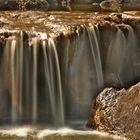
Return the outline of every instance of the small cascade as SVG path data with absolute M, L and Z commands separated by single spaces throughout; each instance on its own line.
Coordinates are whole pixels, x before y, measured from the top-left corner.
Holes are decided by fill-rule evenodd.
M 134 55 L 134 51 L 136 43 L 133 30 L 132 28 L 128 27 L 128 35 L 126 36 L 121 29 L 117 28 L 117 31 L 114 37 L 114 40 L 112 40 L 108 49 L 107 59 L 106 64 L 106 72 L 108 73 L 106 79 L 109 82 L 113 84 L 112 81 L 115 81 L 115 83 L 113 83 L 122 87 L 125 87 L 125 85 L 128 85 L 133 81 L 134 77 L 133 59 Z M 132 40 L 134 41 L 131 41 Z
M 18 82 L 19 80 L 19 87 L 18 85 L 19 88 L 19 92 L 18 90 L 19 96 L 19 108 L 20 116 L 24 115 L 23 114 L 23 98 L 22 100 L 23 94 L 23 85 L 22 87 L 23 83 L 23 46 L 24 48 L 23 41 L 23 33 L 21 30 L 20 34 L 20 38 L 18 46 L 19 44 L 19 55 L 18 59 L 19 63 L 18 61 L 19 65 L 18 72 L 19 76 L 17 77 L 19 77 Z
M 12 87 L 11 92 L 12 96 L 11 94 L 12 98 L 11 96 L 12 100 L 11 98 L 12 103 L 11 114 L 12 119 L 11 117 L 13 123 L 16 123 L 17 122 L 18 114 L 17 112 L 18 108 L 18 101 L 17 88 L 15 87 L 17 87 L 16 83 L 17 85 L 16 77 L 17 79 L 16 75 L 16 71 L 15 68 L 16 70 L 15 63 L 15 55 L 16 45 L 16 41 L 15 39 L 11 41 L 11 49 L 10 47 L 11 51 L 11 59 L 10 57 L 11 61 L 11 83 Z
M 104 85 L 102 66 L 100 55 L 100 48 L 97 33 L 99 36 L 98 32 L 98 28 L 96 26 L 95 29 L 92 25 L 92 27 L 83 26 L 83 31 L 80 35 L 78 32 L 76 38 L 73 38 L 72 42 L 68 40 L 67 42 L 66 57 L 65 57 L 68 62 L 68 58 L 73 47 L 75 49 L 74 52 L 73 58 L 71 58 L 71 63 L 66 67 L 67 73 L 67 86 L 66 84 L 67 90 L 65 91 L 66 96 L 65 100 L 66 113 L 66 117 L 69 123 L 73 123 L 77 124 L 78 123 L 82 125 L 84 125 L 88 117 L 88 114 L 90 106 L 92 101 L 96 96 L 97 91 L 102 89 Z M 80 115 L 80 120 L 79 118 Z
M 47 98 L 49 93 L 50 110 L 52 114 L 52 116 L 51 116 L 53 121 L 51 121 L 55 124 L 64 125 L 64 113 L 63 98 L 61 80 L 60 70 L 58 56 L 57 52 L 56 47 L 53 40 L 50 38 L 48 38 L 48 45 L 47 45 L 45 40 L 44 39 L 42 43 L 43 45 L 44 63 L 45 75 L 46 79 L 45 82 L 47 83 L 48 91 L 48 93 L 46 90 L 46 96 Z
M 129 56 L 127 60 L 128 65 L 129 64 L 127 68 L 128 69 L 130 70 L 126 72 L 129 72 L 127 73 L 127 77 L 125 77 L 129 79 L 125 80 L 129 82 L 125 84 L 128 84 L 129 86 L 132 85 L 135 80 L 136 76 L 135 72 L 135 68 L 134 67 L 136 59 L 135 58 L 135 53 L 136 47 L 137 45 L 136 44 L 137 40 L 136 42 L 136 37 L 133 29 L 130 25 L 128 28 L 129 33 L 128 31 L 127 43 L 128 45 L 128 51 L 127 49 Z
M 53 126 L 65 126 L 63 125 L 72 126 L 83 126 L 87 121 L 91 104 L 96 97 L 98 92 L 103 89 L 105 85 L 109 85 L 113 86 L 113 81 L 117 85 L 124 87 L 132 82 L 135 77 L 134 67 L 136 39 L 133 29 L 129 26 L 124 30 L 119 27 L 115 27 L 113 36 L 105 50 L 101 50 L 104 48 L 101 38 L 103 33 L 100 30 L 99 26 L 91 25 L 83 25 L 74 34 L 66 36 L 62 35 L 57 38 L 51 36 L 51 34 L 22 31 L 7 37 L 1 58 L 2 63 L 0 67 L 0 75 L 4 79 L 1 87 L 7 96 L 4 98 L 5 102 L 10 102 L 6 107 L 8 111 L 6 115 L 5 120 L 13 124 L 36 124 L 41 123 Z M 106 51 L 106 57 L 102 58 L 103 51 Z M 0 115 L 0 121 L 2 119 Z
M 59 123 L 64 124 L 64 114 L 63 99 L 62 90 L 61 79 L 60 70 L 58 57 L 56 47 L 53 40 L 50 38 L 49 37 L 48 43 L 51 48 L 52 48 L 52 52 L 54 56 L 56 68 L 57 84 L 58 85 L 57 89 L 58 87 L 57 92 L 58 95 L 56 97 L 58 96 L 58 100 L 57 98 L 56 101 L 58 109 L 56 113 L 58 114 L 56 114 L 58 122 L 61 122 Z
M 97 82 L 98 88 L 99 89 L 103 88 L 104 84 L 103 75 L 102 66 L 100 54 L 100 50 L 98 38 L 99 34 L 98 27 L 95 26 L 93 27 L 94 26 L 90 27 L 87 28 L 86 27 L 89 38 L 90 46 L 91 50 L 94 63 L 96 71 L 97 78 Z
M 23 111 L 23 102 L 22 104 L 23 98 L 22 100 L 23 94 L 23 89 L 22 85 L 23 79 L 23 48 L 22 31 L 21 34 L 21 39 L 15 38 L 9 38 L 6 43 L 4 55 L 4 68 L 3 68 L 6 73 L 4 74 L 5 76 L 5 80 L 8 80 L 5 86 L 9 89 L 9 92 L 11 92 L 11 120 L 13 124 L 17 123 L 19 119 L 21 119 Z M 7 71 L 8 70 L 10 71 Z M 6 76 L 7 75 L 9 76 Z
M 56 111 L 57 113 L 56 109 L 56 105 L 54 100 L 55 98 L 54 88 L 52 83 L 50 82 L 54 82 L 51 80 L 53 80 L 52 75 L 52 71 L 49 70 L 52 70 L 52 67 L 49 67 L 49 60 L 48 60 L 50 55 L 48 53 L 47 55 L 46 48 L 47 50 L 46 41 L 44 40 L 43 40 L 42 44 L 43 42 L 43 47 L 44 61 L 45 77 L 46 81 L 45 81 L 48 87 L 48 91 L 49 95 L 51 110 L 53 121 L 54 119 L 56 123 L 57 118 Z M 44 93 L 46 93 L 46 97 L 48 97 L 47 91 Z M 48 49 L 49 51 L 49 48 Z
M 32 81 L 32 120 L 35 124 L 37 121 L 37 115 L 38 107 L 37 103 L 38 105 L 37 98 L 38 98 L 37 95 L 38 97 L 37 91 L 38 93 L 37 82 L 37 77 L 38 63 L 37 61 L 38 57 L 38 53 L 37 55 L 38 51 L 38 47 L 37 40 L 38 42 L 37 38 L 33 38 L 32 42 L 33 40 L 33 47 L 32 45 L 33 49 L 33 69 L 32 74 L 33 72 Z
M 36 122 L 40 121 L 39 115 L 39 111 L 41 111 L 39 97 L 46 93 L 46 97 L 43 102 L 48 106 L 44 107 L 43 106 L 43 110 L 46 108 L 46 112 L 51 113 L 45 117 L 48 121 L 50 118 L 54 125 L 64 125 L 64 113 L 63 98 L 61 80 L 60 68 L 59 63 L 58 56 L 55 44 L 52 38 L 46 38 L 43 40 L 39 37 L 35 37 L 31 38 L 29 45 L 23 39 L 23 32 L 21 32 L 19 37 L 11 37 L 7 39 L 3 57 L 4 61 L 4 65 L 3 68 L 5 81 L 5 87 L 9 92 L 11 100 L 11 123 L 16 124 L 23 122 L 38 123 Z M 45 82 L 47 85 L 43 87 L 43 91 L 40 90 L 39 81 L 41 72 L 44 74 L 43 79 L 45 76 Z M 44 65 L 44 71 L 38 66 Z M 44 55 L 39 55 L 42 49 Z M 40 62 L 40 61 L 44 59 L 44 62 Z M 48 90 L 44 90 L 47 86 Z M 47 100 L 50 103 L 46 103 Z M 9 74 L 6 73 L 9 72 Z M 50 99 L 45 99 L 48 98 Z

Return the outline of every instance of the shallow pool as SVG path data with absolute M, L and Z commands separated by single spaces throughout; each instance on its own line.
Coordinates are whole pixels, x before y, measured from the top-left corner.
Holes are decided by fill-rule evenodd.
M 88 130 L 76 130 L 69 128 L 62 128 L 52 129 L 44 128 L 26 127 L 7 127 L 3 127 L 5 128 L 1 128 L 0 133 L 0 140 L 125 140 L 125 138 L 122 138 L 118 136 L 110 135 L 109 134 L 96 131 Z

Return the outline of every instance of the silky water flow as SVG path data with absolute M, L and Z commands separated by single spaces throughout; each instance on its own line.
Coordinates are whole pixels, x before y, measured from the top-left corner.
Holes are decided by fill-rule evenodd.
M 106 60 L 102 60 L 101 39 L 101 34 L 98 26 L 84 26 L 82 28 L 83 32 L 78 32 L 76 36 L 72 38 L 67 38 L 64 42 L 63 51 L 60 51 L 61 47 L 56 43 L 55 38 L 51 37 L 46 33 L 42 33 L 31 38 L 29 42 L 25 41 L 23 35 L 24 37 L 22 30 L 18 36 L 13 36 L 6 39 L 5 46 L 2 46 L 1 65 L 0 69 L 1 73 L 1 90 L 4 91 L 2 105 L 2 116 L 0 113 L 0 120 L 14 124 L 40 124 L 42 123 L 49 126 L 81 126 L 85 125 L 89 115 L 90 107 L 95 99 L 99 91 L 104 88 L 104 77 L 111 76 L 118 80 L 122 86 L 131 82 L 135 75 L 133 62 L 136 43 L 134 32 L 130 26 L 128 29 L 128 33 L 127 37 L 119 27 L 118 27 L 113 40 L 111 40 L 108 47 Z M 105 66 L 102 65 L 102 61 L 106 61 Z M 41 34 L 45 35 L 45 38 L 41 38 Z

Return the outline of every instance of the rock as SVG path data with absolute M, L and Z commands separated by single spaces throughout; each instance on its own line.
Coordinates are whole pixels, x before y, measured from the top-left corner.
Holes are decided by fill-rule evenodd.
M 131 139 L 138 140 L 140 140 L 140 83 L 136 84 L 138 85 L 133 86 L 127 90 L 123 89 L 119 91 L 116 90 L 112 88 L 107 88 L 102 91 L 97 98 L 96 101 L 95 105 L 93 106 L 91 110 L 91 114 L 89 120 L 87 124 L 87 127 L 96 129 L 100 131 L 102 131 L 109 132 L 114 134 L 123 135 Z
M 8 0 L 4 1 L 1 1 L 0 4 L 0 9 L 8 10 L 13 9 L 18 9 L 18 5 L 16 1 L 17 0 Z
M 48 8 L 49 5 L 47 1 L 45 0 L 8 0 L 4 1 L 2 0 L 0 3 L 0 9 L 2 9 L 7 10 L 5 9 L 10 10 L 25 9 L 37 9 Z
M 116 11 L 121 12 L 122 10 L 120 0 L 105 0 L 100 3 L 101 8 L 113 11 Z
M 128 8 L 130 10 L 134 10 L 139 9 L 140 5 L 140 0 L 103 0 L 100 4 L 101 8 L 107 10 L 112 11 L 116 11 L 120 12 L 124 11 L 128 11 Z
M 38 0 L 35 1 L 31 0 L 27 0 L 27 2 L 25 6 L 26 9 L 40 9 L 45 8 L 43 9 L 48 8 L 49 5 L 47 1 L 45 0 L 40 0 L 36 1 Z

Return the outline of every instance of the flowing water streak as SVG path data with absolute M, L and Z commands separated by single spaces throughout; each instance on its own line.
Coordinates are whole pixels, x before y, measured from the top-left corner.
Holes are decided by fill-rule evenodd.
M 78 126 L 85 125 L 86 121 L 88 117 L 89 110 L 93 97 L 95 97 L 97 95 L 93 93 L 96 93 L 99 88 L 97 85 L 97 76 L 95 67 L 96 63 L 93 60 L 93 56 L 91 52 L 91 45 L 89 41 L 89 38 L 86 27 L 84 26 L 82 26 L 83 30 L 83 32 L 78 33 L 73 39 L 70 48 L 75 48 L 73 57 L 71 57 L 71 62 L 69 65 L 69 78 L 67 83 L 69 84 L 68 87 L 67 104 L 66 104 L 68 109 L 66 110 L 67 114 L 67 117 L 66 115 L 69 124 L 72 125 Z M 91 40 L 91 43 L 96 45 L 94 40 Z M 80 120 L 79 118 L 80 115 Z
M 134 31 L 134 30 L 130 25 L 128 28 L 129 31 L 127 39 L 128 46 L 129 50 L 128 48 L 129 52 L 130 59 L 129 60 L 132 65 L 131 66 L 131 70 L 133 69 L 134 70 L 133 66 L 134 67 L 133 65 L 135 63 L 133 61 L 135 58 L 135 53 L 136 47 L 137 45 L 136 44 L 137 40 L 136 42 L 136 37 Z M 133 77 L 134 75 L 134 71 L 131 71 Z M 134 78 L 131 77 L 130 79 L 132 80 Z
M 33 75 L 32 70 L 32 47 L 28 46 L 29 45 L 24 43 L 23 52 L 24 57 L 23 60 L 23 66 L 24 64 L 23 71 L 24 69 L 23 73 L 24 73 L 23 79 L 24 79 L 23 83 L 24 89 L 23 87 L 24 95 L 23 93 L 24 99 L 24 114 L 26 114 L 26 118 L 24 118 L 28 120 L 28 121 L 32 119 L 33 118 L 31 114 L 32 114 L 32 103 L 31 105 L 32 101 L 32 73 Z
M 49 94 L 50 103 L 53 121 L 55 121 L 56 123 L 57 118 L 56 111 L 57 113 L 56 109 L 56 105 L 54 99 L 55 99 L 55 95 L 54 91 L 53 80 L 52 82 L 53 78 L 52 71 L 50 71 L 49 62 L 48 58 L 50 55 L 46 52 L 47 50 L 46 42 L 44 39 L 42 43 L 43 45 L 43 51 L 45 64 L 44 62 L 45 74 L 45 76 L 48 87 L 48 92 L 46 92 L 46 96 Z M 50 57 L 49 59 L 51 59 Z
M 38 101 L 37 93 L 37 89 L 38 91 L 37 86 L 37 67 L 38 69 L 37 60 L 38 56 L 37 55 L 38 46 L 37 42 L 38 44 L 38 40 L 36 37 L 32 39 L 33 43 L 33 74 L 32 81 L 33 79 L 32 84 L 32 119 L 33 123 L 36 123 L 37 121 L 37 116 L 38 106 L 37 99 Z
M 54 67 L 53 62 L 53 55 L 52 48 L 50 44 L 48 44 L 47 48 L 46 48 L 48 52 L 47 55 L 48 53 L 48 62 L 49 60 L 48 66 L 49 72 L 48 70 L 49 74 L 48 72 L 50 78 L 48 82 L 49 84 L 50 82 L 50 86 L 51 92 L 49 92 L 50 100 L 51 104 L 51 108 L 54 109 L 50 111 L 52 111 L 53 123 L 56 124 L 57 122 L 57 113 L 56 109 L 57 109 L 56 97 L 55 93 L 56 95 L 55 90 L 54 75 L 54 70 L 53 65 Z
M 61 82 L 62 84 L 61 80 L 61 76 L 59 63 L 58 56 L 56 48 L 56 46 L 53 39 L 52 38 L 48 38 L 48 41 L 49 49 L 52 49 L 52 53 L 53 53 L 56 65 L 56 74 L 57 78 L 56 76 L 58 87 L 58 93 L 55 94 L 58 94 L 59 98 L 59 99 L 60 100 L 56 99 L 57 105 L 57 111 L 56 113 L 58 114 L 56 114 L 58 122 L 59 123 L 62 125 L 64 125 L 64 108 L 63 104 L 64 106 L 63 101 L 62 87 Z
M 19 76 L 18 82 L 19 80 L 19 88 L 18 86 L 19 90 L 18 93 L 19 91 L 18 95 L 19 93 L 19 112 L 21 117 L 23 112 L 23 106 L 22 108 L 23 102 L 22 103 L 23 98 L 22 100 L 23 95 L 22 91 L 23 93 L 23 33 L 21 30 L 20 34 L 19 49 L 19 53 L 18 60 L 19 58 L 18 67 L 19 71 L 18 69 L 19 73 L 18 71 L 19 75 L 18 78 Z
M 78 104 L 80 101 L 81 103 L 80 99 L 81 101 L 81 96 L 83 96 L 77 87 L 77 83 L 79 83 L 79 80 L 82 80 L 78 78 L 73 78 L 73 83 L 75 86 L 75 91 L 76 95 L 75 96 L 72 96 L 71 103 L 71 109 L 72 111 L 74 107 L 75 109 L 75 111 L 78 112 L 78 114 L 81 109 L 81 106 Z M 81 40 L 82 38 L 83 43 L 85 40 L 84 41 L 85 34 L 83 33 L 80 37 L 80 33 L 78 32 L 77 31 L 77 36 L 78 37 L 74 38 L 74 45 L 75 51 L 73 52 L 78 52 L 79 54 L 74 53 L 76 54 L 74 54 L 75 56 L 78 55 L 82 56 L 83 49 L 84 45 L 84 43 L 82 45 Z M 74 100 L 78 102 L 78 103 L 76 103 L 76 104 L 73 102 Z M 81 61 L 81 59 L 79 56 L 78 61 Z M 80 49 L 78 48 L 81 47 L 79 52 L 76 50 Z M 84 122 L 80 122 L 81 120 L 78 122 L 82 123 Z M 75 69 L 75 71 L 77 70 L 79 69 Z M 74 115 L 76 116 L 77 113 Z M 74 97 L 75 99 L 72 98 Z M 70 45 L 69 47 L 71 47 Z
M 110 71 L 108 72 L 112 73 L 113 78 L 115 76 L 116 78 L 115 79 L 120 82 L 121 85 L 123 85 L 121 78 L 122 66 L 125 66 L 122 64 L 126 62 L 124 62 L 124 58 L 126 55 L 126 47 L 127 49 L 126 43 L 126 39 L 124 35 L 120 29 L 118 27 L 116 34 L 114 38 L 110 44 L 109 49 L 107 55 L 106 69 L 109 69 L 106 71 Z
M 99 29 L 95 26 L 94 28 L 93 26 L 89 27 L 85 26 L 86 29 L 88 34 L 90 44 L 91 52 L 93 57 L 93 61 L 95 66 L 97 77 L 97 81 L 98 89 L 101 89 L 104 85 L 103 74 L 102 70 L 102 66 L 100 54 L 100 49 L 97 37 L 96 30 L 97 30 Z
M 11 93 L 12 99 L 11 98 L 12 106 L 11 111 L 12 123 L 16 123 L 18 118 L 18 114 L 17 112 L 18 106 L 18 102 L 17 95 L 18 97 L 17 92 L 17 87 L 16 83 L 17 85 L 16 78 L 16 73 L 15 68 L 16 70 L 15 62 L 15 58 L 16 44 L 17 43 L 16 39 L 12 39 L 11 42 L 11 46 L 7 46 L 7 47 L 11 47 L 11 81 L 12 89 Z
M 92 34 L 95 40 L 95 52 L 96 50 L 95 54 L 98 55 L 96 57 L 96 61 L 98 62 L 96 62 L 98 66 L 97 65 L 98 69 L 97 67 L 97 73 L 98 81 L 99 89 L 102 88 L 103 88 L 104 84 L 103 74 L 102 67 L 101 59 L 100 52 L 99 42 L 97 37 L 99 36 L 99 30 L 97 26 L 94 26 L 92 31 L 94 32 Z
M 126 84 L 124 85 L 132 85 L 132 84 L 135 80 L 135 70 L 134 66 L 135 62 L 135 58 L 136 54 L 135 56 L 136 44 L 136 37 L 134 31 L 132 27 L 128 25 L 127 30 L 128 28 L 128 35 L 126 39 L 127 46 L 126 53 L 127 51 L 127 55 L 126 64 L 127 64 L 125 70 L 127 72 L 124 72 L 126 76 L 125 77 L 124 81 L 126 81 Z
M 127 84 L 132 80 L 134 75 L 133 71 L 133 67 L 132 64 L 133 64 L 132 60 L 133 54 L 133 50 L 135 46 L 134 41 L 135 43 L 134 35 L 133 31 L 128 28 L 128 36 L 126 37 L 122 31 L 118 28 L 117 29 L 116 36 L 115 34 L 114 39 L 110 44 L 107 56 L 106 68 L 109 73 L 112 74 L 113 78 L 115 78 L 117 83 L 118 81 L 121 85 L 123 87 Z

